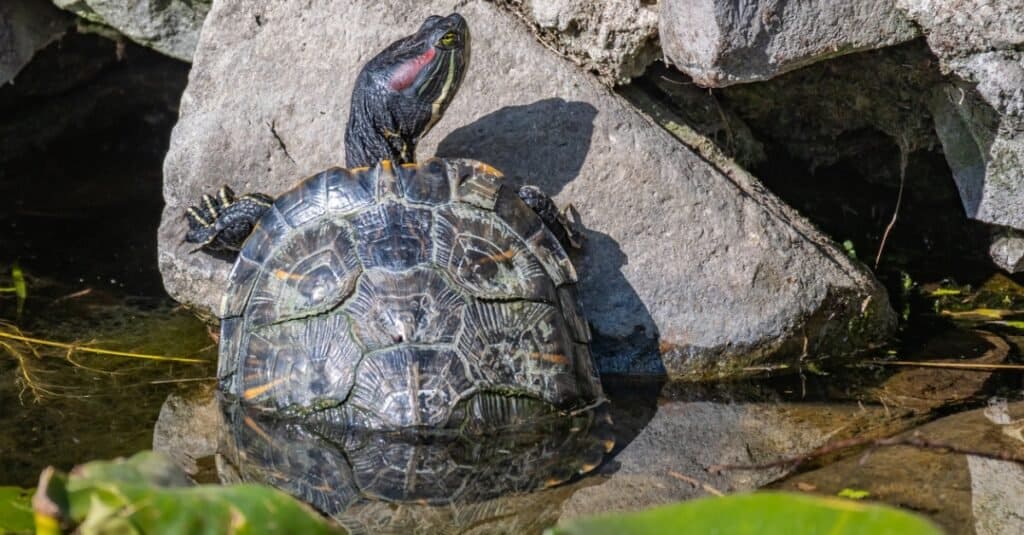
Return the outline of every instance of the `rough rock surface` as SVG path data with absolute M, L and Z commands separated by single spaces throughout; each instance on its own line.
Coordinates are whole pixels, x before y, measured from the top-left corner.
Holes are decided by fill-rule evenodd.
M 18 73 L 30 60 L 36 52 L 61 36 L 72 22 L 70 18 L 49 4 L 35 0 L 5 0 L 0 6 L 0 87 L 14 79 Z
M 326 1 L 265 3 L 253 1 L 215 3 L 204 28 L 165 164 L 165 210 L 159 236 L 159 263 L 167 290 L 175 299 L 208 313 L 217 309 L 230 265 L 201 254 L 192 254 L 182 240 L 185 230 L 184 209 L 225 182 L 241 193 L 255 190 L 278 195 L 303 177 L 343 161 L 343 135 L 351 86 L 359 66 L 390 41 L 416 28 L 427 14 L 450 12 L 457 3 L 476 33 L 472 63 L 463 86 L 447 114 L 420 147 L 420 156 L 477 157 L 504 171 L 512 183 L 535 183 L 562 204 L 573 203 L 586 229 L 586 242 L 577 262 L 583 307 L 599 340 L 622 340 L 663 350 L 662 358 L 635 358 L 637 352 L 605 353 L 599 364 L 605 372 L 710 375 L 736 373 L 751 365 L 810 356 L 838 356 L 887 338 L 895 322 L 884 291 L 863 266 L 851 260 L 809 224 L 745 174 L 723 174 L 648 121 L 590 77 L 548 51 L 514 17 L 486 2 L 433 1 L 415 5 L 361 1 L 342 6 Z M 316 39 L 306 29 L 315 27 L 337 39 Z
M 960 0 L 898 0 L 896 5 L 925 30 L 929 46 L 939 58 L 943 68 L 963 80 L 936 88 L 930 103 L 939 136 L 958 185 L 967 216 L 984 222 L 1024 230 L 1024 50 L 1024 1 Z
M 848 53 L 892 45 L 916 37 L 919 31 L 894 6 L 892 0 L 865 0 L 850 2 L 823 0 L 792 2 L 780 0 L 661 0 L 660 41 L 665 54 L 678 68 L 691 75 L 699 85 L 716 87 L 767 79 L 818 61 Z
M 601 80 L 610 85 L 628 83 L 630 79 L 642 74 L 647 66 L 662 56 L 658 44 L 658 4 L 649 0 L 496 0 L 498 4 L 510 9 L 533 27 L 538 38 L 578 64 L 598 75 Z
M 136 0 L 129 2 L 122 0 L 52 0 L 56 5 L 87 20 L 112 27 L 137 43 L 183 61 L 190 61 L 198 40 L 199 33 L 212 0 Z

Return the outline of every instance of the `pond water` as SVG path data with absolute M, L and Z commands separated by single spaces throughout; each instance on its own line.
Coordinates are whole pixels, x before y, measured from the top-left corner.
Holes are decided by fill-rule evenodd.
M 0 165 L 0 288 L 17 288 L 24 279 L 25 299 L 12 290 L 0 295 L 0 485 L 34 486 L 42 469 L 50 465 L 65 469 L 86 461 L 127 455 L 156 446 L 174 455 L 200 481 L 249 479 L 272 482 L 310 500 L 357 531 L 535 533 L 561 519 L 770 486 L 833 494 L 845 485 L 870 486 L 871 497 L 924 512 L 956 532 L 972 525 L 971 482 L 941 480 L 961 493 L 916 492 L 925 483 L 895 466 L 935 466 L 909 450 L 887 460 L 870 481 L 854 478 L 863 449 L 826 452 L 800 465 L 709 471 L 714 465 L 753 465 L 808 452 L 829 442 L 860 437 L 885 437 L 946 416 L 986 406 L 993 397 L 1021 399 L 1021 377 L 1018 372 L 871 365 L 722 384 L 679 384 L 650 379 L 604 377 L 611 423 L 605 426 L 599 415 L 467 446 L 464 441 L 416 443 L 393 437 L 333 437 L 322 429 L 280 426 L 228 411 L 227 419 L 211 400 L 216 356 L 215 337 L 204 323 L 165 296 L 157 269 L 155 237 L 161 209 L 160 168 L 174 114 L 156 113 L 118 122 L 115 128 L 56 139 L 44 152 Z M 908 292 L 909 317 L 900 345 L 876 358 L 1004 365 L 1019 359 L 1023 338 L 1017 313 L 1024 309 L 1024 291 L 1012 279 L 996 278 L 979 292 L 944 284 L 922 284 Z M 366 470 L 403 464 L 409 468 L 367 479 Z M 97 349 L 171 358 L 155 359 L 96 353 Z M 610 427 L 615 448 L 604 454 Z M 274 443 L 290 444 L 283 450 L 267 448 Z

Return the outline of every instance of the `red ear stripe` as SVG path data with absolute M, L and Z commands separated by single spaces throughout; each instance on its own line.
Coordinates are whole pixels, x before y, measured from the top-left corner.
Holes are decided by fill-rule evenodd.
M 395 91 L 401 91 L 409 87 L 419 74 L 423 67 L 429 63 L 434 57 L 436 52 L 434 47 L 430 47 L 422 54 L 413 58 L 402 64 L 394 70 L 389 81 L 389 87 Z

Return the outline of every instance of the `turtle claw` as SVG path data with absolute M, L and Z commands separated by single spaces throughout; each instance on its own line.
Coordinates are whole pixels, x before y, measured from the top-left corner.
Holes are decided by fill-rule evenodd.
M 578 222 L 579 214 L 571 204 L 560 211 L 552 199 L 535 186 L 525 185 L 518 190 L 518 195 L 541 219 L 547 227 L 556 237 L 565 249 L 577 249 L 581 247 L 583 235 L 580 231 Z
M 185 213 L 189 228 L 182 243 L 192 243 L 198 246 L 189 253 L 201 251 L 219 258 L 232 260 L 262 215 L 273 204 L 273 199 L 266 195 L 259 193 L 247 194 L 237 198 L 231 188 L 225 185 L 218 192 L 216 196 L 207 194 L 203 195 L 199 204 L 188 208 Z

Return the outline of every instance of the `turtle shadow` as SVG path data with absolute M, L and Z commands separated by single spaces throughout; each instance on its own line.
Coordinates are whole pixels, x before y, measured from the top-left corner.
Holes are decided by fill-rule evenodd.
M 470 158 L 484 161 L 502 171 L 509 183 L 517 187 L 526 184 L 536 185 L 553 197 L 578 176 L 589 152 L 598 110 L 588 103 L 575 101 L 570 102 L 560 98 L 549 98 L 525 105 L 504 107 L 450 133 L 437 146 L 437 157 Z
M 610 397 L 613 421 L 629 424 L 616 426 L 616 453 L 631 442 L 653 416 L 658 394 L 666 372 L 658 350 L 659 334 L 648 309 L 621 271 L 629 257 L 614 238 L 587 226 L 588 222 L 583 219 L 580 224 L 585 239 L 581 250 L 569 252 L 580 274 L 579 289 L 584 312 L 589 318 L 594 336 L 592 350 L 607 393 Z M 517 188 L 525 183 L 535 185 L 548 195 L 555 196 L 579 176 L 590 151 L 598 109 L 586 102 L 550 98 L 523 105 L 503 107 L 449 133 L 438 145 L 436 155 L 445 158 L 470 158 L 484 161 L 502 171 L 509 185 Z M 631 382 L 641 377 L 648 386 L 641 389 L 621 388 L 622 380 Z M 610 460 L 601 470 L 605 473 L 614 472 L 618 463 Z M 609 335 L 602 333 L 603 325 L 614 325 L 619 332 Z

